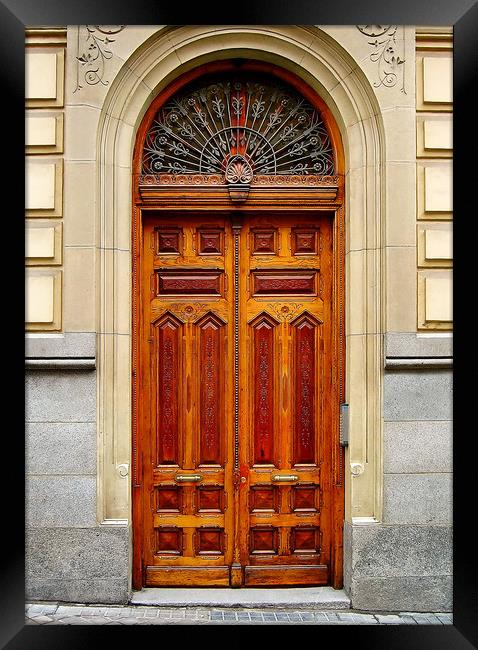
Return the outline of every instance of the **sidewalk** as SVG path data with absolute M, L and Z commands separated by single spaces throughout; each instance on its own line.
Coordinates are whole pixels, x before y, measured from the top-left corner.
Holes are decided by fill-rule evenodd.
M 138 606 L 132 605 L 120 606 L 48 603 L 27 603 L 25 608 L 26 625 L 139 625 L 232 624 L 236 625 L 251 624 L 280 624 L 291 625 L 295 624 L 356 625 L 452 625 L 452 613 L 419 613 L 407 612 L 390 614 L 382 613 L 364 613 L 351 610 L 339 611 L 309 609 L 273 608 L 203 607 L 176 607 Z

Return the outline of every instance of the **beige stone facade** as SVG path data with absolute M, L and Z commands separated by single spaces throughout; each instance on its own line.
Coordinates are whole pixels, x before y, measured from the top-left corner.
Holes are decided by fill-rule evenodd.
M 30 578 L 30 597 L 42 600 L 68 598 L 125 601 L 131 585 L 131 351 L 132 317 L 131 276 L 132 162 L 136 132 L 150 103 L 166 85 L 181 74 L 207 62 L 235 57 L 269 61 L 296 74 L 318 92 L 333 114 L 341 131 L 346 156 L 345 221 L 346 402 L 350 405 L 350 441 L 346 453 L 345 506 L 345 586 L 356 608 L 411 609 L 448 609 L 451 601 L 450 553 L 451 461 L 449 369 L 451 364 L 452 288 L 452 44 L 450 28 L 390 26 L 377 35 L 364 26 L 155 26 L 38 28 L 26 31 L 26 305 L 27 361 L 35 401 L 27 415 L 30 428 L 27 470 L 32 505 L 49 476 L 57 486 L 54 522 L 44 525 L 27 510 L 27 523 L 44 541 L 31 540 L 32 554 L 49 540 L 67 558 L 69 534 L 91 547 L 95 562 L 107 552 L 88 538 L 95 531 L 115 539 L 121 548 L 117 565 L 109 574 L 91 573 L 84 558 L 84 574 L 67 572 L 58 579 L 48 575 Z M 62 429 L 79 424 L 82 471 L 57 475 L 51 462 L 39 470 L 42 445 L 49 439 L 53 454 L 68 456 L 68 445 Z M 86 395 L 75 413 L 61 415 L 42 407 L 42 398 L 51 403 L 53 390 L 63 395 L 62 380 L 67 382 L 73 395 Z M 406 538 L 410 553 L 417 556 L 418 567 L 380 556 L 385 541 L 399 555 Z M 426 569 L 426 528 L 443 553 L 438 567 Z M 419 604 L 416 588 L 417 577 L 437 583 L 429 603 Z M 61 508 L 77 495 L 89 517 L 68 519 Z M 413 497 L 420 493 L 433 516 L 416 515 Z M 361 563 L 368 553 L 374 555 L 376 571 L 366 572 Z M 373 594 L 384 583 L 392 587 L 380 603 Z M 441 466 L 431 458 L 436 444 L 444 452 Z M 387 62 L 386 47 L 394 48 L 395 62 Z M 432 401 L 438 390 L 443 398 L 440 406 Z M 82 587 L 87 575 L 98 576 Z M 404 595 L 405 584 L 414 596 Z

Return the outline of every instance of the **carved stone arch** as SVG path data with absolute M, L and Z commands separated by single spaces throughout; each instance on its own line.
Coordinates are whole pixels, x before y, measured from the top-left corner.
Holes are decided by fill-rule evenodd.
M 381 381 L 383 317 L 382 290 L 384 189 L 387 157 L 380 107 L 373 89 L 359 65 L 332 37 L 314 26 L 227 26 L 208 31 L 200 26 L 180 26 L 158 31 L 133 53 L 110 84 L 102 109 L 97 140 L 97 204 L 99 228 L 98 287 L 98 402 L 99 456 L 98 519 L 105 524 L 128 524 L 130 517 L 130 482 L 118 474 L 117 467 L 130 464 L 135 451 L 131 447 L 131 429 L 134 425 L 130 408 L 123 407 L 129 403 L 132 388 L 130 364 L 125 363 L 131 344 L 131 305 L 136 309 L 134 301 L 118 297 L 118 287 L 127 285 L 134 259 L 127 264 L 115 263 L 124 258 L 131 231 L 132 198 L 129 194 L 136 132 L 154 97 L 181 75 L 205 63 L 231 58 L 244 58 L 269 61 L 300 78 L 307 87 L 320 96 L 334 118 L 343 142 L 345 186 L 345 223 L 348 228 L 350 216 L 364 224 L 351 230 L 345 253 L 355 250 L 368 251 L 351 273 L 346 271 L 346 301 L 351 294 L 363 296 L 362 310 L 349 311 L 345 334 L 351 333 L 354 345 L 347 348 L 346 375 L 346 396 L 351 406 L 349 461 L 363 463 L 366 470 L 351 483 L 346 476 L 347 515 L 379 521 L 382 509 L 381 476 Z M 356 170 L 355 181 L 360 191 L 348 192 L 351 170 Z M 112 417 L 122 404 L 122 418 Z M 135 364 L 135 350 L 133 345 L 131 364 Z M 360 377 L 351 384 L 350 377 Z

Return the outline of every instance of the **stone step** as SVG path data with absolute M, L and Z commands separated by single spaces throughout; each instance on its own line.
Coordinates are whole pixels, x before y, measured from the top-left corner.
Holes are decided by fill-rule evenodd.
M 336 590 L 331 587 L 309 587 L 307 588 L 245 588 L 241 589 L 223 588 L 145 588 L 140 591 L 135 591 L 130 601 L 131 605 L 152 605 L 164 607 L 180 606 L 195 607 L 211 607 L 282 608 L 310 608 L 324 610 L 343 610 L 350 609 L 350 600 L 343 590 Z

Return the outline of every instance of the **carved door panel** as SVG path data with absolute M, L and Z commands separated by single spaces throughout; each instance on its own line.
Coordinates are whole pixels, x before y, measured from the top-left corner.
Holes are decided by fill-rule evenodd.
M 143 560 L 145 585 L 228 585 L 232 552 L 231 463 L 232 436 L 231 419 L 233 391 L 232 335 L 233 319 L 230 275 L 232 268 L 230 224 L 223 218 L 207 216 L 203 219 L 149 218 L 145 220 L 143 240 L 143 340 L 150 342 L 144 356 L 143 399 L 150 401 L 145 414 L 144 469 Z
M 332 326 L 332 241 L 331 218 L 303 215 L 292 217 L 259 217 L 246 220 L 241 233 L 240 341 L 241 359 L 241 553 L 245 585 L 274 585 L 328 584 L 329 578 L 331 535 L 331 476 Z
M 142 377 L 140 382 L 143 405 L 143 585 L 316 585 L 330 583 L 333 430 L 332 345 L 332 219 L 326 214 L 247 216 L 235 221 L 229 216 L 159 216 L 152 213 L 144 218 L 142 284 Z

